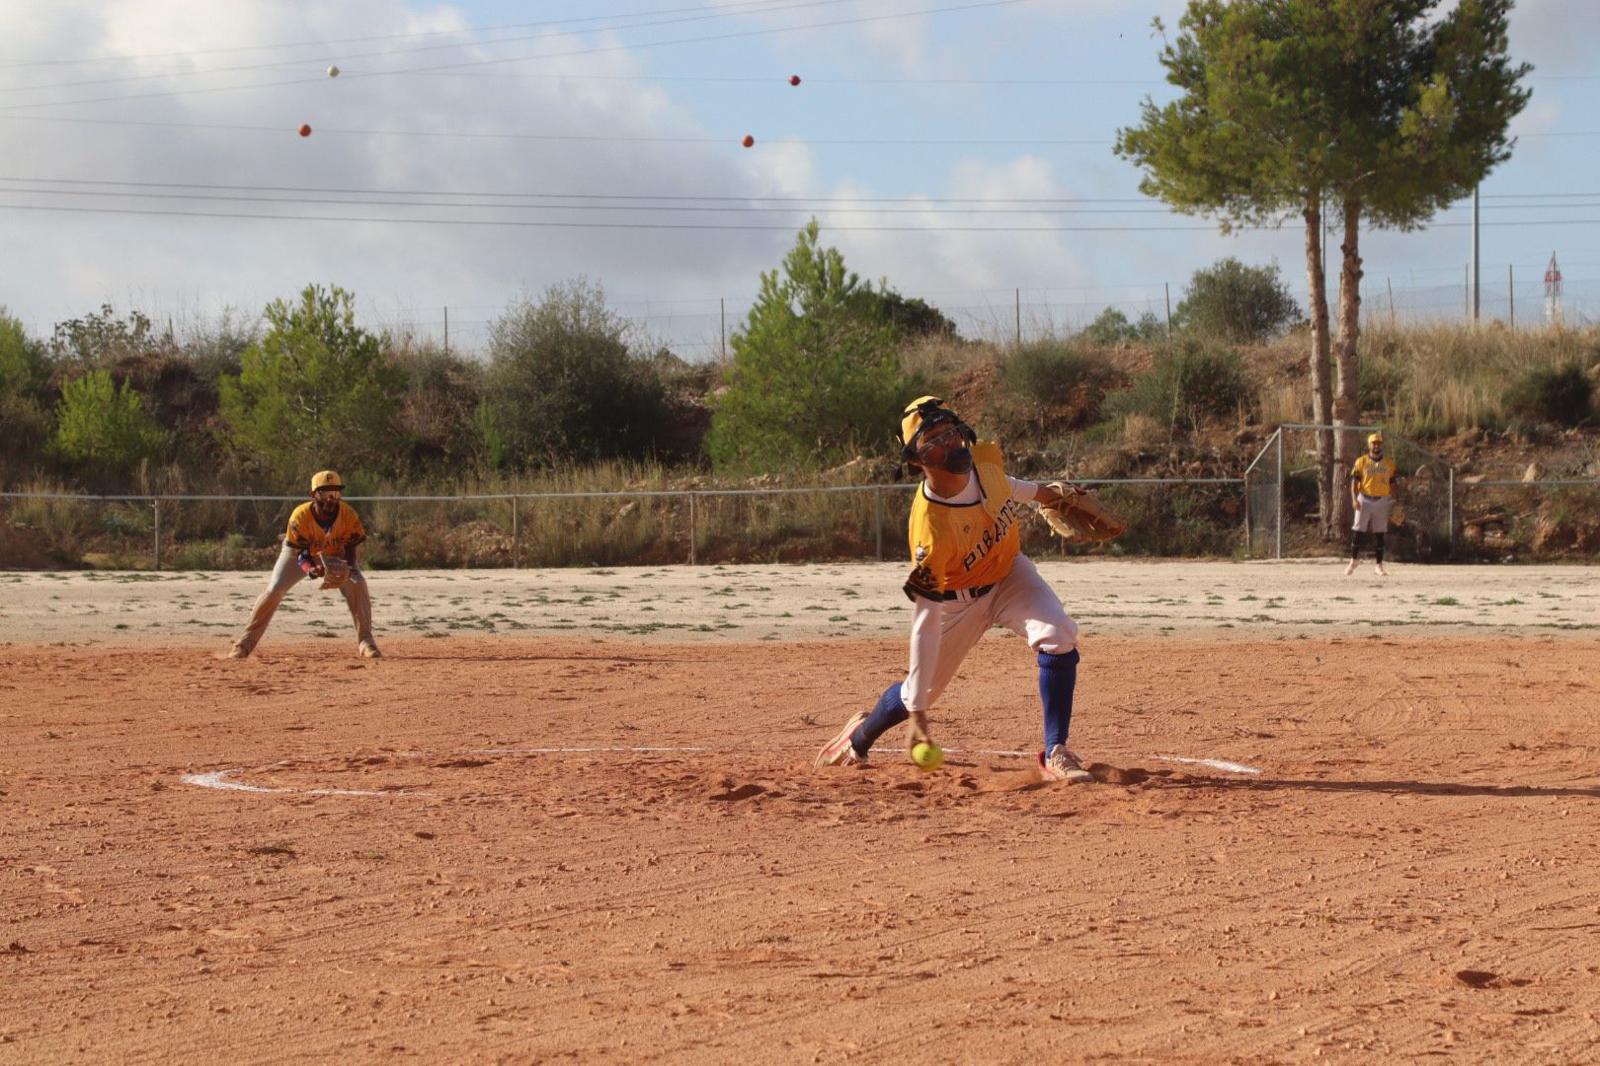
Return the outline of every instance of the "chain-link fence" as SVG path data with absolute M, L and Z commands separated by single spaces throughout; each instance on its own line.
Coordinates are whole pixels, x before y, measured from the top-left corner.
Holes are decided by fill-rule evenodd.
M 642 565 L 900 558 L 906 555 L 905 530 L 914 484 L 870 484 L 803 488 L 712 488 L 623 492 L 348 497 L 369 532 L 361 556 L 368 567 L 550 567 L 580 565 Z M 0 568 L 95 567 L 126 569 L 256 569 L 270 566 L 279 549 L 289 514 L 305 497 L 166 495 L 89 496 L 59 493 L 0 493 Z M 1108 506 L 1128 520 L 1129 532 L 1109 546 L 1073 546 L 1051 536 L 1042 521 L 1023 524 L 1024 549 L 1040 558 L 1087 552 L 1140 555 L 1239 555 L 1244 551 L 1240 478 L 1088 480 Z
M 1249 556 L 1276 558 L 1305 554 L 1327 554 L 1327 542 L 1321 531 L 1321 504 L 1318 489 L 1319 462 L 1317 452 L 1318 436 L 1344 432 L 1360 439 L 1380 426 L 1320 426 L 1286 422 L 1269 438 L 1246 471 L 1246 498 L 1248 502 L 1247 539 Z M 1385 431 L 1385 454 L 1395 462 L 1398 480 L 1397 495 L 1404 509 L 1404 522 L 1390 527 L 1391 555 L 1400 559 L 1435 560 L 1453 555 L 1455 530 L 1454 470 L 1450 464 L 1407 437 Z M 1336 492 L 1349 492 L 1348 470 L 1336 470 Z
M 1600 552 L 1600 479 L 1495 480 L 1477 476 L 1462 477 L 1446 460 L 1404 436 L 1385 431 L 1385 452 L 1394 459 L 1401 479 L 1397 495 L 1404 508 L 1405 522 L 1390 529 L 1389 546 L 1395 558 L 1422 560 L 1592 556 Z M 1316 435 L 1343 431 L 1362 436 L 1378 427 L 1325 427 L 1287 423 L 1269 437 L 1245 473 L 1246 554 L 1255 559 L 1326 553 L 1329 545 L 1321 533 L 1317 478 Z M 1339 471 L 1338 491 L 1348 491 L 1347 471 Z
M 1600 554 L 1600 481 L 1585 479 L 1498 480 L 1475 477 L 1456 478 L 1455 501 L 1458 516 L 1457 553 L 1462 558 L 1489 560 L 1511 560 L 1531 554 L 1543 557 Z

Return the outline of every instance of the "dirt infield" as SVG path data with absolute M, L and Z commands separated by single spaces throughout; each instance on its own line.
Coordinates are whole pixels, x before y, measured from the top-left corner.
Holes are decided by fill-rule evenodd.
M 385 661 L 354 659 L 339 604 L 307 597 L 246 663 L 216 658 L 247 606 L 206 586 L 24 576 L 0 589 L 0 1062 L 209 1060 L 250 1061 L 1246 1061 L 1600 1061 L 1600 764 L 1591 571 L 1402 570 L 1389 585 L 1328 583 L 1321 569 L 1165 566 L 1162 581 L 1105 586 L 1084 566 L 1049 573 L 1086 625 L 1074 739 L 1101 782 L 1041 788 L 1017 751 L 1038 740 L 1037 682 L 1022 643 L 996 632 L 974 653 L 934 720 L 951 759 L 939 773 L 919 773 L 888 740 L 870 770 L 812 770 L 812 751 L 905 665 L 891 568 L 814 568 L 836 599 L 776 569 L 465 576 L 456 588 L 427 575 L 374 575 Z M 604 630 L 596 613 L 634 624 L 594 580 L 700 629 Z M 159 631 L 108 620 L 170 618 Z

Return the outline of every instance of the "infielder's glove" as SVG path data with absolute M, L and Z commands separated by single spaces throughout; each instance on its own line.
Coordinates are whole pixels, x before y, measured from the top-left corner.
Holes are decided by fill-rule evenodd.
M 323 581 L 318 589 L 339 589 L 348 579 L 351 572 L 350 564 L 342 557 L 322 555 L 321 559 L 323 570 Z
M 1041 513 L 1054 532 L 1068 540 L 1093 541 L 1107 541 L 1126 531 L 1127 524 L 1107 509 L 1092 492 L 1061 482 L 1052 482 L 1049 486 L 1061 494 L 1061 502 L 1039 508 Z

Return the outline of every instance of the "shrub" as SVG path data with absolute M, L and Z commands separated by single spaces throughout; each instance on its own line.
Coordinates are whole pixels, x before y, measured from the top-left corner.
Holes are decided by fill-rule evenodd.
M 477 416 L 487 455 L 519 467 L 546 465 L 563 460 L 592 460 L 651 454 L 665 422 L 666 393 L 651 361 L 632 351 L 630 324 L 606 306 L 603 288 L 582 277 L 548 288 L 537 303 L 525 299 L 509 309 L 492 325 L 484 391 L 484 411 Z
M 238 456 L 282 482 L 297 482 L 309 471 L 328 466 L 385 465 L 395 463 L 394 420 L 403 378 L 383 357 L 387 339 L 356 326 L 353 295 L 339 288 L 308 285 L 294 304 L 279 299 L 266 307 L 267 332 L 243 354 L 239 375 L 221 378 L 220 408 L 229 439 Z
M 1165 337 L 1166 332 L 1164 324 L 1153 313 L 1145 312 L 1136 321 L 1130 321 L 1124 313 L 1115 308 L 1107 307 L 1079 334 L 1080 339 L 1089 344 L 1101 347 L 1112 347 L 1135 343 L 1152 343 Z
M 94 370 L 64 384 L 57 412 L 57 429 L 51 445 L 65 459 L 103 473 L 130 471 L 142 461 L 154 457 L 165 441 L 165 434 L 144 407 L 139 395 L 125 382 L 118 388 L 107 370 Z
M 1522 374 L 1513 384 L 1507 395 L 1507 406 L 1514 415 L 1568 427 L 1575 427 L 1590 424 L 1595 418 L 1594 387 L 1581 365 L 1571 362 L 1557 367 L 1535 367 Z
M 45 405 L 40 402 L 40 394 L 48 379 L 49 369 L 40 346 L 27 337 L 20 321 L 12 318 L 0 306 L 0 485 L 8 484 L 31 464 L 41 458 L 51 433 L 51 421 Z
M 909 298 L 892 289 L 884 279 L 876 291 L 864 287 L 862 296 L 867 303 L 876 305 L 876 313 L 892 327 L 900 337 L 905 339 L 936 338 L 950 340 L 957 340 L 957 325 L 935 307 L 918 298 Z
M 408 338 L 391 353 L 390 360 L 404 378 L 405 386 L 397 414 L 398 446 L 405 470 L 437 469 L 459 471 L 472 467 L 478 459 L 482 437 L 474 418 L 483 398 L 483 366 L 427 342 L 417 343 Z
M 838 249 L 820 247 L 815 220 L 806 225 L 780 269 L 762 274 L 761 292 L 742 329 L 731 338 L 734 354 L 727 389 L 716 401 L 706 450 L 718 468 L 801 468 L 825 465 L 855 451 L 865 442 L 889 443 L 907 396 L 895 348 L 896 335 L 857 276 L 847 271 Z
M 1280 334 L 1301 320 L 1300 310 L 1282 279 L 1277 264 L 1251 268 L 1232 256 L 1195 272 L 1174 314 L 1175 323 L 1202 336 L 1235 343 L 1252 343 Z
M 1098 421 L 1108 387 L 1115 382 L 1115 371 L 1105 362 L 1065 341 L 1047 340 L 1028 343 L 1005 354 L 1000 361 L 995 390 L 989 412 L 1004 440 L 1040 444 L 1062 432 L 1082 429 Z
M 59 323 L 55 326 L 51 347 L 58 358 L 87 367 L 107 368 L 126 358 L 142 356 L 155 350 L 158 346 L 149 317 L 136 310 L 131 312 L 125 320 L 117 318 L 111 304 L 104 304 L 97 313 Z
M 1107 397 L 1106 411 L 1120 415 L 1143 415 L 1174 429 L 1193 429 L 1209 421 L 1234 417 L 1250 408 L 1252 397 L 1239 353 L 1231 349 L 1207 346 L 1188 338 L 1158 354 L 1151 370 L 1135 379 L 1130 386 Z

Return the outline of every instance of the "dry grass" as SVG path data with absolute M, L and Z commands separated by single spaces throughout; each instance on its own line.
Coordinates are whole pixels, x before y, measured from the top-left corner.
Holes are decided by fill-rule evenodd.
M 1543 329 L 1511 331 L 1497 325 L 1477 329 L 1460 325 L 1370 327 L 1363 337 L 1364 383 L 1370 382 L 1366 404 L 1384 415 L 1385 420 L 1416 436 L 1437 436 L 1469 428 L 1500 428 L 1509 420 L 1504 400 L 1512 383 L 1533 369 L 1553 369 L 1575 361 L 1588 368 L 1600 360 L 1600 330 Z

